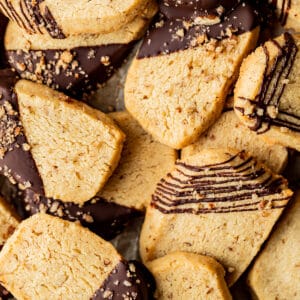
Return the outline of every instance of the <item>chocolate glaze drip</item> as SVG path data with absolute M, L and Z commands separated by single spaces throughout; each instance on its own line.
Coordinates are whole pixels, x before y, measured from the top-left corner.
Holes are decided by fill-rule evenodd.
M 62 39 L 66 38 L 61 29 L 56 22 L 51 12 L 47 6 L 44 7 L 43 11 L 41 10 L 40 5 L 45 0 L 20 0 L 17 4 L 21 14 L 17 10 L 12 4 L 9 0 L 4 1 L 0 2 L 0 7 L 4 13 L 8 16 L 8 18 L 17 23 L 21 28 L 25 29 L 28 33 L 32 34 L 37 33 L 42 33 L 40 27 L 45 28 L 46 30 L 52 38 Z
M 95 293 L 91 298 L 91 300 L 104 300 L 108 299 L 113 300 L 129 299 L 136 300 L 148 300 L 153 299 L 153 292 L 155 289 L 155 285 L 153 277 L 150 273 L 142 264 L 135 261 L 125 262 L 127 261 L 121 261 L 115 268 L 104 282 L 100 288 Z
M 129 53 L 132 48 L 134 43 L 127 44 L 116 44 L 88 47 L 79 47 L 68 50 L 31 50 L 29 51 L 15 50 L 6 51 L 7 58 L 11 66 L 18 72 L 21 77 L 33 80 L 42 83 L 76 98 L 82 98 L 83 94 L 87 93 L 97 88 L 97 85 L 106 82 L 113 74 L 116 69 L 121 66 L 123 61 Z
M 81 224 L 97 234 L 107 240 L 111 239 L 117 235 L 131 219 L 140 215 L 140 212 L 134 209 L 109 202 L 102 198 L 96 197 L 86 202 L 80 206 L 71 202 L 63 202 L 59 200 L 41 196 L 28 189 L 23 192 L 22 198 L 24 202 L 26 211 L 29 216 L 39 212 L 44 212 L 64 219 L 70 221 L 80 221 Z
M 12 299 L 12 295 L 1 285 L 0 286 L 0 298 L 1 300 L 5 300 Z
M 4 52 L 4 37 L 6 28 L 8 21 L 8 20 L 5 16 L 0 13 L 0 68 L 5 68 L 7 65 L 7 63 Z
M 294 63 L 298 50 L 297 46 L 293 38 L 289 33 L 284 33 L 285 44 L 282 46 L 275 40 L 270 41 L 281 51 L 270 71 L 268 72 L 270 55 L 267 47 L 263 46 L 264 51 L 266 58 L 266 64 L 262 83 L 260 91 L 254 100 L 241 97 L 238 99 L 248 102 L 257 109 L 247 116 L 256 122 L 255 124 L 249 128 L 260 134 L 264 133 L 269 130 L 271 126 L 284 127 L 296 132 L 300 132 L 300 115 L 287 111 L 280 110 L 280 102 L 285 89 L 286 83 Z M 234 107 L 245 116 L 245 110 L 241 107 Z M 270 108 L 272 108 L 275 113 L 270 115 Z
M 210 1 L 183 1 L 181 5 L 176 6 L 176 1 L 165 1 L 160 5 L 161 9 L 161 13 L 156 18 L 148 31 L 137 56 L 138 59 L 166 54 L 194 47 L 206 41 L 204 40 L 213 38 L 219 40 L 230 37 L 232 33 L 237 34 L 241 34 L 250 31 L 259 25 L 259 21 L 260 17 L 255 5 L 250 1 Z M 204 25 L 202 21 L 206 22 L 210 19 L 213 20 L 211 14 L 215 15 L 215 22 Z M 222 9 L 219 5 L 219 2 L 223 2 Z M 164 5 L 170 2 L 171 6 Z M 207 17 L 204 21 L 202 17 Z
M 0 102 L 0 108 L 1 112 L 0 121 L 0 129 L 1 141 L 0 150 L 1 154 L 0 159 L 0 169 L 1 173 L 24 188 L 29 186 L 34 191 L 40 194 L 44 194 L 43 184 L 35 163 L 31 154 L 26 148 L 28 145 L 27 140 L 23 132 L 23 127 L 20 121 L 19 117 L 17 97 L 13 90 L 14 86 L 17 81 L 15 73 L 8 69 L 0 70 L 0 93 L 1 97 Z
M 278 9 L 280 13 L 279 14 L 278 19 L 282 26 L 285 26 L 289 13 L 289 11 L 291 7 L 292 1 L 290 0 L 282 0 L 282 4 L 280 8 L 279 6 L 278 3 L 278 0 L 272 0 L 271 4 L 272 3 L 274 7 Z
M 285 207 L 290 197 L 282 192 L 282 187 L 286 182 L 284 178 L 280 176 L 274 176 L 257 163 L 252 157 L 244 158 L 245 153 L 243 152 L 230 157 L 227 161 L 217 164 L 202 166 L 201 167 L 190 165 L 180 162 L 176 163 L 177 169 L 172 173 L 168 174 L 166 178 L 160 181 L 152 198 L 151 206 L 166 214 L 177 213 L 206 214 L 207 213 L 226 213 L 252 211 L 268 209 L 277 209 Z

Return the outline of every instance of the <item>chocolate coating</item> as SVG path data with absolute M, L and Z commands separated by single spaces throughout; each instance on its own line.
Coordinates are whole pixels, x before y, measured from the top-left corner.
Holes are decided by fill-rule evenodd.
M 2 174 L 19 184 L 25 187 L 29 185 L 31 189 L 40 194 L 44 194 L 43 184 L 35 163 L 31 154 L 29 151 L 24 150 L 24 145 L 28 145 L 27 140 L 23 132 L 23 127 L 20 121 L 19 117 L 17 97 L 13 90 L 15 84 L 18 80 L 15 73 L 9 69 L 0 70 L 0 93 L 1 97 L 0 102 L 0 107 L 2 114 L 0 117 L 0 150 L 1 154 L 0 159 L 0 170 Z
M 37 195 L 29 189 L 28 189 L 23 192 L 23 199 L 28 216 L 40 212 L 44 212 L 71 221 L 80 221 L 81 224 L 97 234 L 107 240 L 111 239 L 116 236 L 131 219 L 141 214 L 137 210 L 110 202 L 108 202 L 101 198 L 95 197 L 80 206 L 71 202 L 62 202 L 62 201 Z
M 0 286 L 0 298 L 1 300 L 5 300 L 12 299 L 12 295 L 1 285 Z
M 215 16 L 220 15 L 220 9 L 219 11 L 220 6 L 227 11 L 237 5 L 238 2 L 235 0 L 198 0 L 194 1 L 186 0 L 161 0 L 159 3 L 160 12 L 168 19 L 191 19 L 200 16 Z
M 97 88 L 97 84 L 105 83 L 111 77 L 116 69 L 121 66 L 123 61 L 132 49 L 133 43 L 128 44 L 116 44 L 88 47 L 79 47 L 68 50 L 31 50 L 29 51 L 15 50 L 6 51 L 7 58 L 11 66 L 19 73 L 21 77 L 33 80 L 47 85 L 53 88 L 61 91 L 73 97 L 80 98 L 85 94 Z
M 200 36 L 204 36 L 209 39 L 213 38 L 219 40 L 229 37 L 232 33 L 237 34 L 241 34 L 252 30 L 259 25 L 259 15 L 253 4 L 248 1 L 232 1 L 238 4 L 224 11 L 219 17 L 219 22 L 209 25 L 199 24 L 199 20 L 192 18 L 187 19 L 185 16 L 173 19 L 164 11 L 164 14 L 160 14 L 152 24 L 144 40 L 137 56 L 138 59 L 166 54 L 194 47 L 198 45 L 198 39 Z M 181 8 L 174 8 L 174 10 L 181 12 Z M 228 1 L 228 7 L 232 6 L 232 2 Z M 197 10 L 196 14 L 202 11 L 204 10 Z
M 150 273 L 142 264 L 135 261 L 125 262 L 127 261 L 121 261 L 115 268 L 101 286 L 98 291 L 97 290 L 90 300 L 102 300 L 109 299 L 114 300 L 125 299 L 144 300 L 148 300 L 153 299 L 153 292 L 155 289 L 154 279 Z
M 4 15 L 0 13 L 0 68 L 4 68 L 8 65 L 7 64 L 4 52 L 4 37 L 6 28 L 8 21 L 8 20 Z

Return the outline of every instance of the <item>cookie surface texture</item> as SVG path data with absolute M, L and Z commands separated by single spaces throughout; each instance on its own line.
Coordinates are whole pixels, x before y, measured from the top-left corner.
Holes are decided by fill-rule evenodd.
M 209 257 L 185 252 L 175 252 L 157 259 L 148 264 L 149 269 L 154 276 L 156 281 L 156 290 L 155 295 L 157 300 L 174 299 L 174 300 L 185 299 L 197 300 L 204 299 L 217 299 L 228 300 L 232 299 L 224 278 L 225 272 L 222 266 L 213 259 Z
M 292 191 L 288 189 L 285 178 L 273 174 L 265 167 L 249 156 L 236 150 L 214 149 L 207 149 L 177 162 L 175 169 L 162 179 L 158 184 L 150 206 L 147 210 L 146 217 L 142 230 L 140 240 L 140 254 L 145 263 L 174 251 L 182 251 L 208 255 L 214 258 L 223 265 L 227 272 L 226 278 L 229 285 L 233 284 L 245 270 L 257 253 L 273 227 L 292 195 Z
M 300 295 L 300 272 L 299 268 L 300 262 L 299 258 L 300 256 L 300 238 L 299 234 L 300 230 L 300 194 L 298 190 L 291 204 L 284 213 L 283 217 L 278 224 L 277 223 L 272 234 L 261 254 L 257 258 L 249 274 L 248 278 L 249 284 L 258 299 L 292 299 L 299 299 Z
M 120 162 L 116 170 L 99 195 L 108 201 L 116 203 L 124 206 L 133 207 L 140 210 L 144 210 L 148 205 L 157 183 L 166 173 L 173 169 L 177 156 L 177 152 L 173 149 L 157 142 L 146 132 L 142 128 L 138 123 L 129 113 L 124 111 L 108 114 L 126 135 L 126 140 L 123 149 Z
M 227 111 L 222 114 L 215 124 L 210 127 L 195 143 L 182 149 L 181 154 L 182 159 L 195 154 L 207 148 L 222 148 L 227 147 L 245 151 L 253 155 L 258 160 L 266 165 L 275 173 L 280 173 L 286 166 L 288 158 L 288 152 L 285 147 L 278 145 L 267 143 L 261 138 L 257 136 L 254 132 L 250 130 L 241 122 L 233 111 Z

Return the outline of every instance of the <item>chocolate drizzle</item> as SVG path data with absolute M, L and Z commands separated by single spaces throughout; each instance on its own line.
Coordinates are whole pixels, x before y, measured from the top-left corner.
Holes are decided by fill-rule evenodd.
M 260 165 L 251 157 L 245 157 L 245 152 L 241 152 L 236 155 L 231 155 L 228 160 L 217 164 L 202 166 L 194 166 L 178 161 L 174 172 L 168 174 L 165 179 L 160 181 L 152 198 L 151 206 L 166 214 L 188 213 L 193 214 L 222 213 L 243 212 L 270 209 L 277 209 L 285 207 L 288 201 L 291 196 L 283 190 L 286 180 L 280 176 L 275 176 L 268 172 L 264 167 Z
M 134 43 L 127 44 L 116 44 L 88 47 L 79 47 L 68 50 L 28 50 L 30 51 L 14 50 L 6 51 L 7 58 L 11 66 L 16 69 L 20 76 L 24 78 L 33 80 L 47 85 L 53 88 L 64 92 L 69 95 L 77 98 L 81 98 L 83 94 L 87 93 L 97 88 L 97 85 L 105 82 L 112 76 L 114 72 L 121 64 L 132 48 Z
M 291 7 L 291 0 L 282 0 L 282 4 L 281 7 L 278 7 L 278 0 L 272 0 L 272 3 L 279 11 L 278 19 L 281 25 L 284 26 L 286 23 L 289 13 L 289 11 Z
M 0 170 L 2 174 L 9 178 L 11 182 L 18 184 L 19 188 L 24 189 L 29 187 L 34 191 L 40 194 L 44 194 L 43 184 L 35 163 L 31 154 L 27 140 L 23 132 L 23 127 L 20 121 L 19 117 L 17 97 L 13 90 L 14 86 L 17 81 L 15 73 L 8 69 L 0 70 L 0 93 L 1 97 L 0 102 Z
M 293 66 L 298 50 L 297 46 L 293 38 L 289 33 L 284 33 L 284 45 L 282 46 L 275 40 L 271 40 L 274 46 L 278 48 L 279 54 L 276 58 L 275 62 L 270 71 L 269 68 L 269 64 L 270 56 L 268 48 L 264 45 L 263 48 L 265 55 L 266 63 L 263 80 L 260 89 L 260 91 L 254 100 L 242 97 L 239 97 L 240 100 L 247 102 L 255 110 L 248 114 L 245 113 L 245 109 L 243 107 L 235 106 L 235 110 L 239 111 L 243 115 L 247 115 L 250 119 L 254 121 L 254 125 L 249 128 L 259 134 L 267 132 L 271 126 L 284 127 L 296 132 L 300 132 L 300 115 L 294 113 L 289 111 L 284 111 L 280 109 L 280 102 L 285 89 L 286 83 L 287 85 L 289 75 Z
M 90 300 L 103 300 L 107 299 L 114 300 L 128 299 L 133 300 L 148 300 L 153 299 L 153 292 L 155 289 L 154 279 L 148 270 L 141 264 L 135 261 L 125 262 L 127 261 L 121 261 L 115 268 L 101 286 L 98 291 L 97 290 Z
M 95 197 L 81 205 L 70 202 L 62 202 L 62 201 L 38 195 L 29 189 L 28 189 L 23 192 L 22 198 L 24 202 L 26 211 L 29 216 L 40 212 L 44 212 L 48 214 L 62 218 L 69 221 L 80 221 L 81 224 L 97 234 L 107 240 L 111 239 L 117 235 L 130 220 L 140 214 L 137 210 L 110 202 L 98 197 Z
M 137 56 L 138 59 L 166 54 L 195 47 L 211 39 L 221 40 L 232 36 L 232 34 L 241 34 L 250 31 L 259 25 L 259 21 L 260 17 L 255 5 L 250 1 L 179 1 L 173 1 L 164 1 L 160 4 L 161 12 L 156 18 L 148 31 Z
M 38 33 L 42 33 L 41 28 L 45 28 L 46 30 L 52 38 L 61 39 L 66 38 L 61 29 L 56 22 L 51 12 L 47 6 L 44 7 L 43 12 L 40 5 L 45 0 L 20 0 L 17 5 L 19 5 L 17 10 L 9 0 L 5 0 L 0 2 L 0 7 L 7 16 L 10 19 L 15 22 L 24 29 L 30 34 Z

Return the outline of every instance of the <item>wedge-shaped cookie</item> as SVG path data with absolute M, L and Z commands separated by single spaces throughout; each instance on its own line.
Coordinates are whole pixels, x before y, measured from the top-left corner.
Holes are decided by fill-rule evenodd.
M 262 252 L 256 260 L 248 276 L 249 284 L 258 299 L 270 300 L 273 299 L 286 300 L 299 299 L 300 295 L 300 209 L 300 192 L 298 191 L 294 200 L 284 213 L 283 217 L 276 226 L 275 229 Z
M 148 208 L 140 239 L 140 251 L 142 258 L 145 263 L 174 251 L 182 251 L 196 253 L 211 256 L 221 263 L 227 269 L 227 281 L 229 285 L 233 284 L 245 270 L 257 253 L 292 195 L 292 191 L 287 188 L 286 181 L 283 177 L 273 174 L 265 167 L 243 152 L 223 149 L 208 149 L 200 152 L 196 155 L 178 161 L 174 170 L 160 181 L 152 198 L 151 206 Z
M 166 173 L 173 169 L 177 156 L 177 152 L 173 149 L 154 141 L 152 137 L 143 130 L 140 126 L 126 111 L 122 112 L 111 113 L 109 116 L 113 119 L 126 135 L 126 141 L 123 150 L 121 159 L 119 164 L 113 175 L 100 193 L 99 196 L 111 202 L 128 207 L 133 207 L 139 210 L 145 209 L 148 205 L 157 183 Z
M 298 0 L 274 0 L 276 1 L 271 1 L 276 8 L 276 13 L 279 20 L 281 24 L 287 28 L 290 28 L 295 30 L 296 32 L 300 32 L 300 1 Z
M 21 28 L 14 22 L 10 22 L 7 28 L 5 36 L 5 42 L 6 54 L 10 64 L 19 73 L 22 78 L 29 79 L 37 82 L 42 83 L 76 97 L 81 98 L 84 93 L 87 93 L 96 88 L 98 84 L 104 83 L 113 75 L 115 70 L 121 65 L 127 55 L 134 45 L 134 41 L 138 40 L 144 33 L 147 26 L 157 9 L 157 4 L 152 0 L 148 7 L 137 17 L 130 23 L 126 24 L 117 31 L 105 34 L 95 35 L 85 34 L 68 36 L 68 38 L 61 40 L 54 39 L 44 34 L 37 34 L 31 35 Z
M 254 8 L 244 2 L 227 9 L 218 9 L 211 15 L 207 9 L 199 7 L 194 11 L 193 17 L 183 16 L 177 20 L 172 18 L 186 9 L 185 5 L 190 6 L 186 2 L 173 9 L 164 8 L 170 13 L 164 15 L 152 25 L 139 51 L 128 72 L 125 87 L 125 105 L 127 109 L 149 133 L 162 143 L 178 149 L 184 147 L 193 142 L 217 119 L 221 112 L 229 89 L 237 76 L 238 70 L 242 60 L 256 44 L 259 30 Z
M 150 294 L 147 281 L 143 271 L 135 264 L 126 262 L 117 252 L 111 244 L 103 240 L 79 225 L 44 214 L 38 214 L 20 223 L 19 227 L 7 242 L 0 254 L 0 279 L 4 286 L 18 299 L 126 299 L 150 299 Z
M 228 147 L 240 150 L 244 150 L 252 155 L 271 169 L 274 173 L 280 173 L 286 165 L 288 158 L 288 150 L 282 146 L 267 143 L 244 125 L 240 121 L 233 111 L 227 111 L 222 114 L 215 124 L 198 139 L 196 143 L 182 149 L 181 154 L 181 158 L 184 159 L 201 151 L 208 148 L 224 148 Z
M 273 142 L 295 149 L 300 150 L 300 67 L 299 37 L 293 37 L 288 32 L 275 39 L 268 41 L 245 59 L 242 65 L 239 78 L 236 85 L 234 93 L 234 105 L 235 111 L 243 123 L 262 137 Z
M 13 209 L 6 203 L 4 199 L 0 196 L 0 251 L 7 239 L 11 236 L 18 225 L 19 223 L 19 218 Z M 9 299 L 11 299 L 11 296 L 9 292 L 1 285 L 0 286 L 0 299 L 4 300 Z
M 138 15 L 139 15 L 148 4 L 149 0 L 67 0 L 63 1 L 55 0 L 39 0 L 35 1 L 31 0 L 0 0 L 0 8 L 5 15 L 31 34 L 38 33 L 47 33 L 53 38 L 62 39 L 70 35 L 86 33 L 93 34 L 97 34 L 110 32 L 118 30 L 119 28 L 133 20 Z
M 222 266 L 216 261 L 210 257 L 184 252 L 175 252 L 150 262 L 148 266 L 156 281 L 156 290 L 155 295 L 156 299 L 161 300 L 174 299 L 172 300 L 182 299 L 199 300 L 232 299 L 224 278 L 225 272 Z
M 29 188 L 40 195 L 61 200 L 66 202 L 71 201 L 77 204 L 81 204 L 93 197 L 101 189 L 119 161 L 124 135 L 108 116 L 49 88 L 26 80 L 17 81 L 12 72 L 5 70 L 0 72 L 1 114 L 1 155 L 0 160 L 2 172 L 14 182 L 19 184 L 20 189 Z

